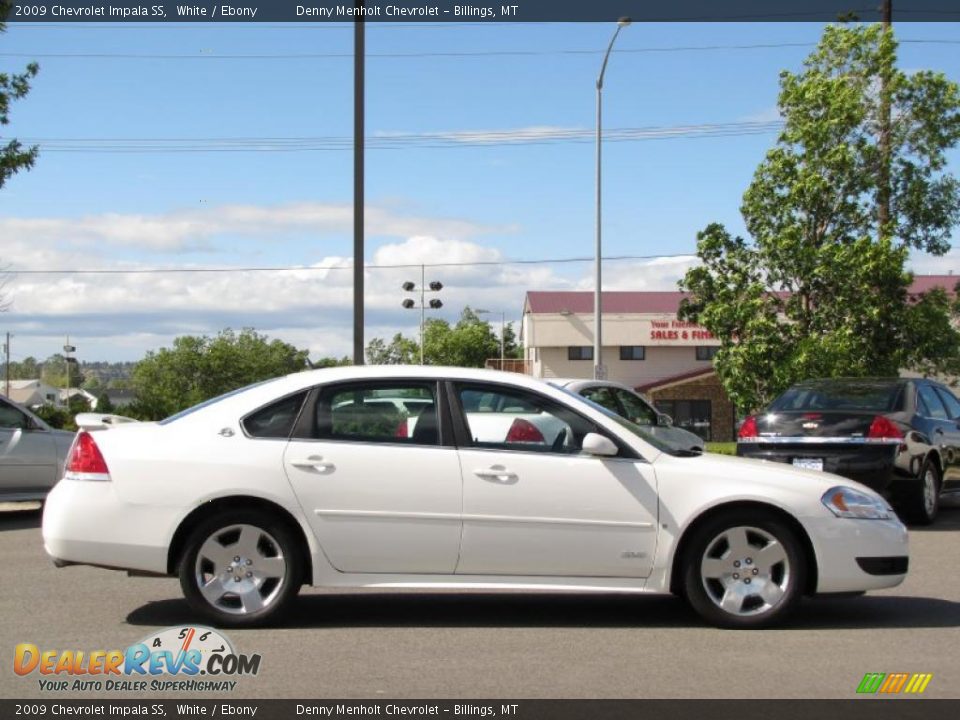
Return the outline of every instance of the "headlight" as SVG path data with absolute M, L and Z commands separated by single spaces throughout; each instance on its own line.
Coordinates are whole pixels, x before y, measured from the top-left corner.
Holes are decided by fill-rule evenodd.
M 864 519 L 887 519 L 892 517 L 892 511 L 889 505 L 881 499 L 869 495 L 849 487 L 838 486 L 830 489 L 822 496 L 821 500 L 824 505 L 838 517 Z

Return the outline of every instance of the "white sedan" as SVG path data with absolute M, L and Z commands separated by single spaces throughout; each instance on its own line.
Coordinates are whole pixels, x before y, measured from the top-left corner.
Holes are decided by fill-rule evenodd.
M 186 598 L 197 611 L 222 626 L 247 626 L 279 619 L 304 583 L 323 587 L 525 589 L 679 594 L 710 623 L 739 629 L 766 626 L 782 619 L 805 594 L 854 593 L 899 585 L 907 574 L 907 532 L 883 498 L 865 487 L 833 475 L 737 458 L 673 450 L 625 419 L 562 389 L 516 374 L 454 368 L 380 366 L 331 368 L 292 375 L 244 388 L 159 422 L 116 424 L 83 417 L 63 477 L 47 498 L 43 520 L 44 546 L 57 565 L 86 564 L 156 575 L 178 575 Z M 477 430 L 485 408 L 522 409 L 521 430 L 493 440 Z M 535 429 L 549 426 L 561 429 L 549 438 Z

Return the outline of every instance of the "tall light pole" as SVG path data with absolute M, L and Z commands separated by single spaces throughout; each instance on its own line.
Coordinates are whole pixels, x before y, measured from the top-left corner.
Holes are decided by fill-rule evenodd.
M 595 260 L 594 337 L 594 379 L 606 379 L 606 369 L 602 361 L 601 299 L 602 291 L 602 251 L 601 228 L 602 221 L 601 206 L 602 150 L 602 92 L 604 75 L 611 51 L 621 30 L 632 22 L 629 17 L 622 17 L 617 22 L 617 27 L 606 50 L 596 84 L 596 237 Z
M 404 282 L 401 287 L 405 292 L 419 292 L 420 296 L 419 308 L 420 312 L 420 365 L 424 365 L 424 341 L 425 309 L 431 309 L 437 310 L 443 307 L 442 301 L 436 298 L 426 301 L 425 294 L 429 292 L 439 292 L 443 287 L 442 283 L 434 281 L 427 286 L 425 280 L 425 266 L 421 264 L 421 281 L 419 287 L 411 281 Z M 403 299 L 402 306 L 407 309 L 413 309 L 419 307 L 412 298 Z

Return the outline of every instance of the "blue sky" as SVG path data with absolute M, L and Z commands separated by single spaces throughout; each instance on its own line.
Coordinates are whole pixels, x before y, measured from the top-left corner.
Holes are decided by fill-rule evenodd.
M 42 67 L 29 96 L 12 107 L 12 123 L 0 133 L 40 142 L 42 153 L 34 170 L 14 177 L 0 193 L 1 258 L 9 269 L 336 266 L 344 269 L 265 273 L 15 276 L 7 287 L 14 307 L 0 318 L 14 336 L 12 358 L 45 357 L 59 350 L 68 332 L 82 359 L 135 359 L 185 333 L 214 333 L 224 327 L 250 326 L 310 349 L 313 356 L 349 353 L 352 160 L 352 27 L 345 25 L 136 25 L 12 24 L 0 39 L 0 71 L 12 71 L 34 58 Z M 369 24 L 367 28 L 367 262 L 377 264 L 488 261 L 592 256 L 594 211 L 594 80 L 613 27 L 605 24 Z M 775 121 L 778 72 L 798 69 L 823 30 L 820 24 L 688 24 L 633 25 L 622 32 L 607 70 L 603 122 L 609 131 L 735 124 Z M 609 141 L 604 146 L 604 252 L 608 255 L 673 255 L 693 252 L 696 232 L 715 220 L 740 233 L 739 201 L 757 164 L 776 138 L 769 125 L 758 134 Z M 519 316 L 525 289 L 591 288 L 589 263 L 428 268 L 428 278 L 444 281 L 445 317 L 454 318 L 466 303 Z M 960 24 L 898 24 L 901 44 L 900 67 L 939 70 L 960 82 L 958 46 L 930 40 L 960 41 Z M 399 283 L 420 272 L 382 269 L 368 271 L 367 337 L 415 332 L 416 314 L 401 309 Z M 612 262 L 605 269 L 607 289 L 672 289 L 687 260 Z M 914 265 L 922 272 L 960 271 L 955 255 L 937 259 L 918 257 Z M 94 138 L 111 148 L 159 144 L 163 152 L 93 152 Z M 488 144 L 487 133 L 522 133 L 542 142 Z M 257 151 L 196 151 L 220 146 L 224 138 L 242 138 Z M 265 138 L 310 138 L 283 152 Z M 953 152 L 950 169 L 958 173 L 960 154 Z

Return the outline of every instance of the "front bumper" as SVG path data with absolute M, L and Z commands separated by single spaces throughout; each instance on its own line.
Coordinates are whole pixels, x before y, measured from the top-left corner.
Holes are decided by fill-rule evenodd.
M 175 510 L 154 506 L 135 505 L 122 501 L 113 482 L 61 480 L 48 495 L 43 512 L 42 532 L 45 550 L 58 566 L 81 564 L 120 569 L 166 574 L 169 534 L 169 528 L 175 527 Z
M 857 592 L 892 587 L 901 584 L 906 577 L 909 551 L 907 528 L 898 519 L 878 520 L 849 519 L 826 516 L 821 518 L 805 519 L 805 524 L 813 544 L 818 566 L 817 593 Z

